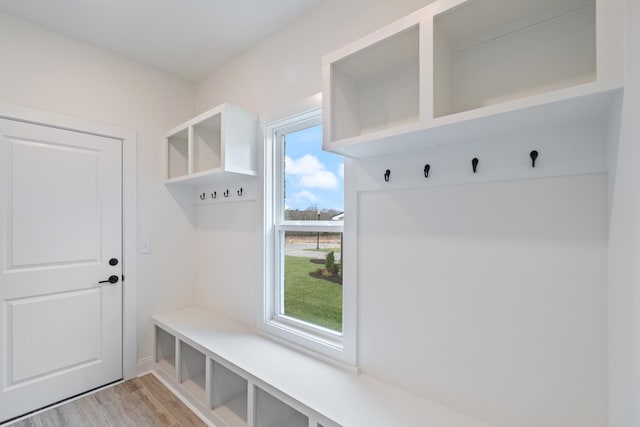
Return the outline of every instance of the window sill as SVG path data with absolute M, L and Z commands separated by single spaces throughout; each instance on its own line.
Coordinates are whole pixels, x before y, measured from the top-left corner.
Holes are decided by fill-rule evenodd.
M 302 353 L 344 370 L 355 374 L 359 373 L 359 369 L 355 363 L 355 360 L 349 360 L 344 349 L 343 339 L 340 333 L 329 330 L 325 330 L 315 327 L 304 328 L 304 323 L 290 318 L 280 316 L 274 319 L 262 322 L 255 331 L 264 337 Z M 317 330 L 321 333 L 314 333 L 309 330 Z

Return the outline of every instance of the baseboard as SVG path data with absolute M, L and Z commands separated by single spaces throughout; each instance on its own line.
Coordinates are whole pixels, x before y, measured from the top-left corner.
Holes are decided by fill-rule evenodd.
M 154 368 L 153 358 L 154 357 L 150 356 L 138 360 L 137 367 L 137 376 L 140 376 L 153 370 Z

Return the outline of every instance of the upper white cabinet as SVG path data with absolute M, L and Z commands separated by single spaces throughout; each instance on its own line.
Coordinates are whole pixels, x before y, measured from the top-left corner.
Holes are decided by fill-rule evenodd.
M 324 57 L 323 62 L 323 97 L 325 117 L 324 149 L 355 157 L 363 157 L 413 149 L 472 137 L 606 114 L 622 85 L 622 8 L 620 0 L 441 0 Z
M 420 119 L 420 109 L 419 44 L 420 30 L 419 25 L 415 24 L 407 28 L 402 27 L 391 35 L 346 57 L 337 60 L 331 64 L 331 91 L 332 99 L 331 110 L 332 136 L 334 140 L 341 140 L 386 129 L 394 128 L 418 123 Z
M 238 175 L 249 176 L 257 176 L 256 154 L 257 116 L 227 104 L 223 104 L 200 115 L 176 127 L 168 132 L 166 149 L 167 157 L 167 183 L 203 184 Z

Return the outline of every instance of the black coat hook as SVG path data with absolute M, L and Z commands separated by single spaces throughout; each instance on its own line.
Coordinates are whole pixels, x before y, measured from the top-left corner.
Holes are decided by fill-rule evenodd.
M 229 190 L 227 189 L 223 194 L 226 199 L 229 195 Z
M 241 187 L 237 192 L 238 196 L 242 196 L 243 192 L 243 188 Z
M 532 163 L 532 167 L 535 168 L 535 164 L 539 154 L 537 150 L 534 150 L 530 152 L 530 156 Z
M 427 178 L 428 178 L 430 169 L 430 165 L 428 164 L 427 163 L 424 167 L 424 177 Z
M 214 199 L 217 197 L 217 193 L 215 190 L 212 194 L 211 192 L 211 198 Z
M 479 159 L 477 158 L 473 158 L 472 161 L 472 166 L 474 175 L 477 171 L 477 167 L 479 162 Z
M 206 193 L 202 193 L 199 197 L 201 198 L 199 199 L 204 201 L 206 198 Z
M 385 182 L 389 182 L 390 178 L 390 173 L 391 173 L 389 169 L 388 168 L 385 172 L 384 177 Z

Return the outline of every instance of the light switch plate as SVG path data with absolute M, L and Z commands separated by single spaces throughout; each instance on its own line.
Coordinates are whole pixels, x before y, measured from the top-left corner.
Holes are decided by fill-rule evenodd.
M 146 239 L 140 241 L 140 253 L 143 254 L 150 254 L 151 252 L 151 241 Z

